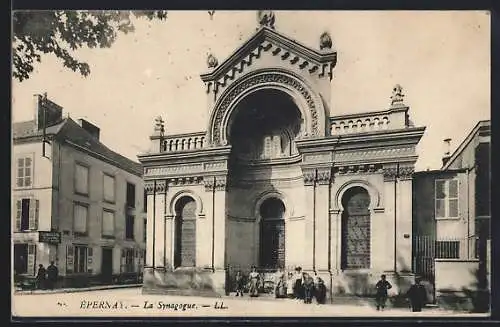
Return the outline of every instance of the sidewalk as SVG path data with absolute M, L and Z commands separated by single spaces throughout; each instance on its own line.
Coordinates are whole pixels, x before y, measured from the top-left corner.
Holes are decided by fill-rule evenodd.
M 142 284 L 125 284 L 121 285 L 100 285 L 88 287 L 76 288 L 60 288 L 49 290 L 25 290 L 15 289 L 13 294 L 20 295 L 44 294 L 70 293 L 79 292 L 84 292 L 100 290 L 122 289 L 123 288 L 137 288 L 142 287 Z

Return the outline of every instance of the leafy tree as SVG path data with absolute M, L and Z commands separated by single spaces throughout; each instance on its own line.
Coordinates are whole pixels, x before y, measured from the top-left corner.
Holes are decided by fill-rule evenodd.
M 143 18 L 149 20 L 159 19 L 164 20 L 167 16 L 166 11 L 72 11 L 68 10 L 48 11 L 28 10 L 30 11 L 13 11 L 13 75 L 17 80 L 22 81 L 29 78 L 34 69 L 35 62 L 41 62 L 41 55 L 51 53 L 62 60 L 64 66 L 85 76 L 90 75 L 90 68 L 88 63 L 78 61 L 71 52 L 83 47 L 96 48 L 109 48 L 114 42 L 118 34 L 133 32 L 135 28 L 130 18 Z

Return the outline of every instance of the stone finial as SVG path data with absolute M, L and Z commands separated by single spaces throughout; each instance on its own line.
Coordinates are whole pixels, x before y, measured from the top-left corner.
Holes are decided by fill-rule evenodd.
M 259 10 L 257 14 L 257 16 L 258 22 L 261 27 L 264 26 L 274 29 L 275 17 L 274 12 L 270 10 Z
M 208 68 L 214 68 L 218 66 L 218 61 L 216 57 L 213 54 L 209 53 L 207 59 L 207 64 Z
M 393 93 L 391 97 L 391 104 L 392 106 L 396 106 L 403 105 L 403 97 L 404 99 L 403 89 L 400 84 L 396 84 L 393 89 Z
M 161 136 L 163 136 L 165 131 L 165 128 L 164 121 L 161 116 L 159 116 L 155 118 L 154 123 L 154 135 Z
M 325 32 L 321 34 L 320 39 L 320 50 L 327 49 L 331 49 L 332 47 L 332 40 L 330 34 L 327 32 Z

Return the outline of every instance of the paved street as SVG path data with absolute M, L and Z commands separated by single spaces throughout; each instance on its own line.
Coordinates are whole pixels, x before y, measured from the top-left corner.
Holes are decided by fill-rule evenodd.
M 329 305 L 305 304 L 292 300 L 285 299 L 281 300 L 257 298 L 247 298 L 225 297 L 221 299 L 197 297 L 169 296 L 159 295 L 141 295 L 141 288 L 126 288 L 124 289 L 101 290 L 72 293 L 18 294 L 13 295 L 12 307 L 13 315 L 18 316 L 84 316 L 103 317 L 107 316 L 122 317 L 156 316 L 161 317 L 210 316 L 244 316 L 248 317 L 271 316 L 305 317 L 309 316 L 326 317 L 370 317 L 435 316 L 471 317 L 475 315 L 434 309 L 427 309 L 421 313 L 412 313 L 405 309 L 389 309 L 383 312 L 378 312 L 367 303 L 363 305 L 345 305 L 339 304 Z

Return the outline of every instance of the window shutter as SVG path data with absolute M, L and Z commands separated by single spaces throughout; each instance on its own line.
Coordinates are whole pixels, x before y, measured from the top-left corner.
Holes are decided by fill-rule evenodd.
M 74 247 L 73 245 L 69 245 L 67 246 L 66 265 L 66 272 L 69 273 L 73 273 L 74 269 Z
M 93 249 L 92 247 L 88 247 L 87 250 L 87 271 L 88 273 L 92 273 L 93 271 Z
M 16 231 L 20 231 L 21 230 L 21 226 L 22 208 L 22 200 L 16 200 L 16 220 L 15 225 Z
M 27 271 L 28 275 L 35 276 L 36 272 L 36 244 L 28 244 L 28 250 L 27 267 Z
M 34 199 L 30 199 L 29 202 L 29 229 L 31 230 L 35 230 L 36 226 L 36 204 Z
M 38 230 L 39 220 L 39 200 L 35 199 L 33 202 L 35 208 L 34 215 L 34 224 L 33 228 L 34 230 Z
M 123 272 L 125 271 L 126 267 L 126 251 L 127 250 L 123 249 L 121 251 L 120 267 L 120 271 Z

